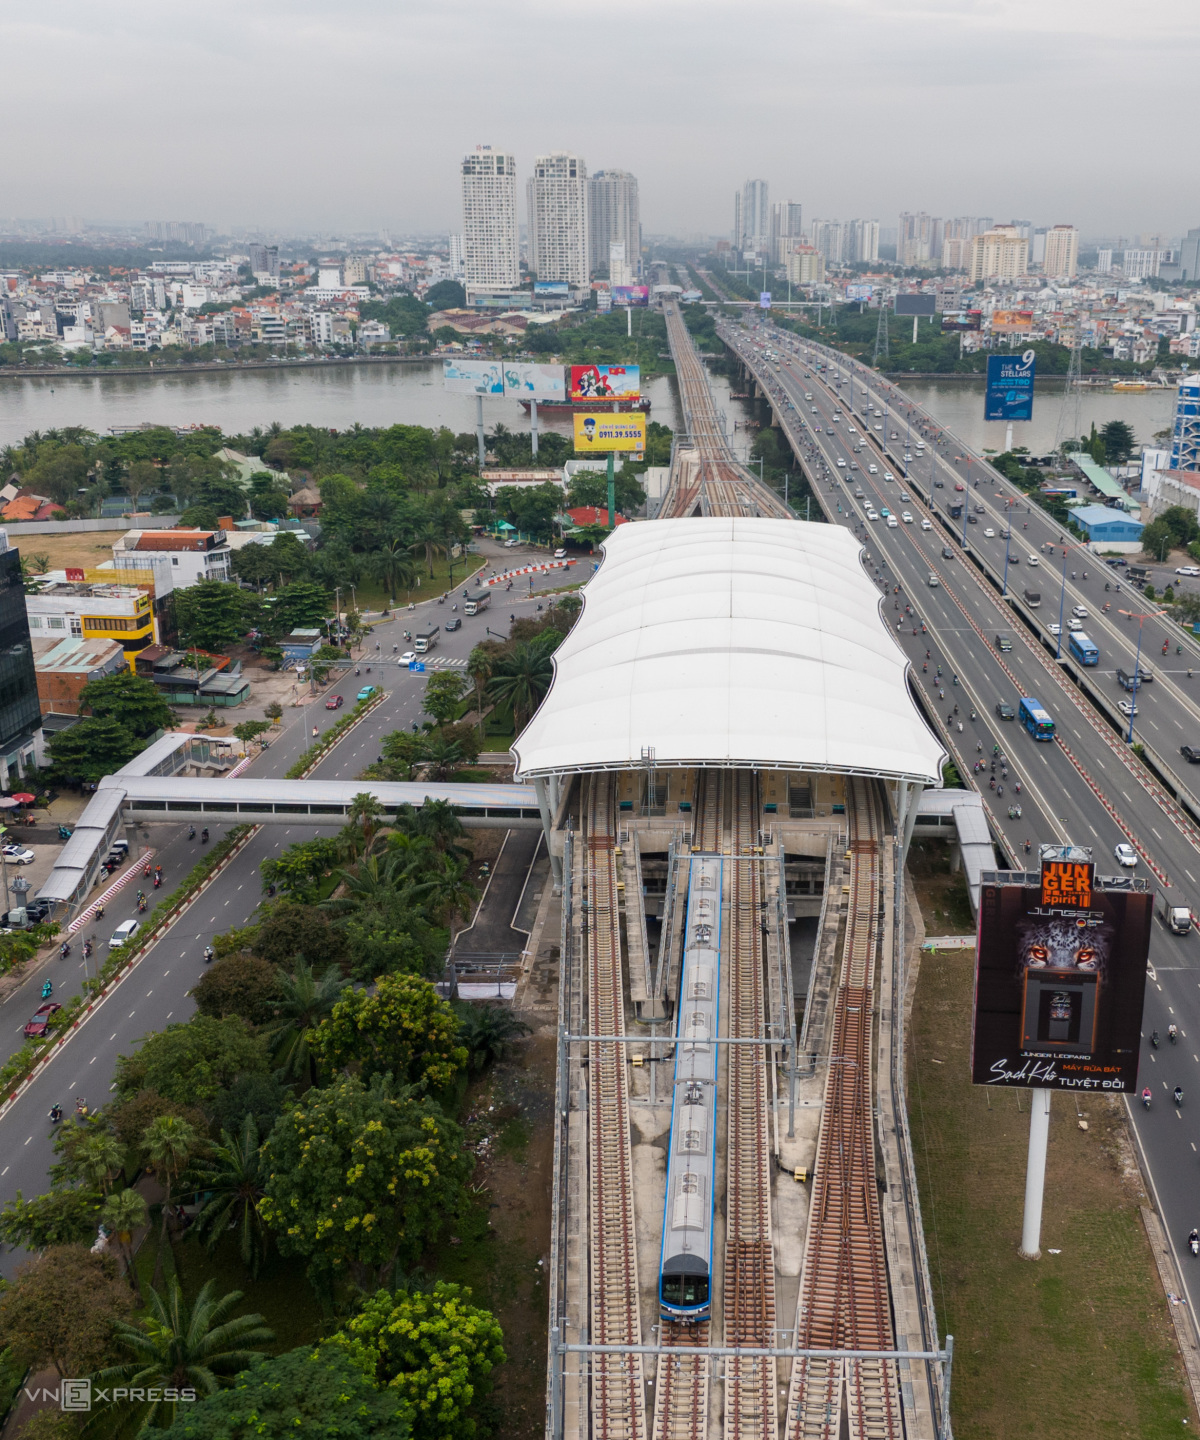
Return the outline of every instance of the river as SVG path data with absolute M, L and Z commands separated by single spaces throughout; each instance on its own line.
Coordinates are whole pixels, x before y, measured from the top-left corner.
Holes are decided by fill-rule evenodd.
M 446 393 L 441 386 L 440 363 L 427 364 L 361 365 L 148 375 L 31 376 L 0 382 L 0 445 L 17 443 L 32 431 L 79 425 L 103 434 L 112 426 L 151 423 L 171 425 L 212 424 L 227 434 L 246 433 L 255 426 L 311 424 L 344 430 L 356 422 L 372 427 L 401 423 L 449 427 L 457 433 L 475 430 L 474 397 Z M 904 388 L 975 450 L 1003 447 L 1004 425 L 983 421 L 983 386 L 981 381 L 913 380 Z M 1080 406 L 1081 430 L 1119 418 L 1131 425 L 1140 444 L 1172 424 L 1175 390 L 1120 392 L 1085 389 Z M 1062 402 L 1062 389 L 1037 389 L 1033 422 L 1015 427 L 1014 442 L 1037 454 L 1054 447 Z M 680 421 L 674 377 L 657 376 L 644 387 L 652 403 L 651 418 L 674 429 Z M 719 411 L 725 414 L 736 452 L 744 455 L 748 432 L 732 427 L 746 408 L 730 398 L 730 385 L 722 376 L 710 377 Z M 489 429 L 500 422 L 515 430 L 528 430 L 529 418 L 517 402 L 485 399 L 484 416 Z M 570 421 L 541 418 L 540 425 L 565 431 Z

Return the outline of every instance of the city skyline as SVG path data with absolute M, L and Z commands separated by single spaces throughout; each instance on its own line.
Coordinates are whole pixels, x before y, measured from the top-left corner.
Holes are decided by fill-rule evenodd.
M 1101 96 L 1123 94 L 1129 64 L 1154 61 L 1157 135 L 1183 125 L 1200 28 L 1193 10 L 1174 0 L 1143 14 L 1114 2 L 946 8 L 864 0 L 852 7 L 757 0 L 736 17 L 698 0 L 681 28 L 678 4 L 644 8 L 613 0 L 608 19 L 630 21 L 633 41 L 605 74 L 604 124 L 581 98 L 581 61 L 595 43 L 590 17 L 567 11 L 549 28 L 524 0 L 502 13 L 459 2 L 429 11 L 405 0 L 389 8 L 362 0 L 328 11 L 305 0 L 244 11 L 215 0 L 200 18 L 187 7 L 146 17 L 130 0 L 116 0 L 102 11 L 67 0 L 52 13 L 11 13 L 0 25 L 10 55 L 55 53 L 57 66 L 12 67 L 3 210 L 11 216 L 182 216 L 224 229 L 454 231 L 460 206 L 455 166 L 480 134 L 516 156 L 523 180 L 537 155 L 562 150 L 638 174 L 644 230 L 679 235 L 728 233 L 731 192 L 749 175 L 766 177 L 775 196 L 797 196 L 810 215 L 1013 214 L 1076 224 L 1084 237 L 1135 232 L 1181 236 L 1195 221 L 1171 143 L 1149 144 L 1135 114 L 1107 110 L 1104 145 L 1082 143 Z M 856 105 L 840 102 L 846 72 L 794 67 L 797 54 L 833 52 L 869 31 L 870 45 L 855 44 Z M 146 125 L 146 89 L 126 83 L 130 73 L 155 74 L 167 68 L 204 81 L 177 86 Z M 293 102 L 302 92 L 355 95 L 354 106 L 304 109 Z M 512 81 L 515 65 L 539 76 L 536 107 Z M 130 134 L 138 135 L 138 165 L 97 163 L 127 149 Z M 452 125 L 442 118 L 447 83 L 456 95 Z M 1076 136 L 1069 168 L 1060 163 L 1065 136 Z M 864 157 L 880 162 L 866 183 Z

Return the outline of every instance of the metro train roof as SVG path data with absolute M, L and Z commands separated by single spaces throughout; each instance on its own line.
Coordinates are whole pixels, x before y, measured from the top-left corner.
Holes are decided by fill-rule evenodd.
M 945 752 L 919 713 L 906 684 L 908 663 L 881 614 L 881 596 L 864 571 L 859 542 L 841 526 L 774 519 L 707 517 L 639 523 L 621 527 L 604 542 L 604 562 L 584 590 L 584 611 L 554 656 L 555 676 L 544 702 L 514 745 L 518 781 L 560 772 L 645 768 L 650 747 L 655 767 L 732 767 L 816 770 L 938 783 Z

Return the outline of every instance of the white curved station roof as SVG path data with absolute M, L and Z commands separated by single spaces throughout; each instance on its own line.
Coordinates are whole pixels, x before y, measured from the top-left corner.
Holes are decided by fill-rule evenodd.
M 603 563 L 584 591 L 585 610 L 555 655 L 555 678 L 546 699 L 514 745 L 518 780 L 559 772 L 645 767 L 644 748 L 652 747 L 656 767 L 715 766 L 823 770 L 939 783 L 944 750 L 924 722 L 906 688 L 907 661 L 880 614 L 881 596 L 862 568 L 859 543 L 841 526 L 768 519 L 710 517 L 625 524 L 605 541 Z

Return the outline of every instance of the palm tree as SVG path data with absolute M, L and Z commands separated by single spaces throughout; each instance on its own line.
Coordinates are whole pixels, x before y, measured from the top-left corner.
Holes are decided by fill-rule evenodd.
M 487 646 L 475 646 L 469 654 L 466 669 L 475 686 L 476 696 L 476 709 L 479 727 L 482 733 L 483 722 L 483 693 L 494 672 L 495 656 Z
M 120 1192 L 108 1196 L 101 1211 L 101 1221 L 115 1238 L 120 1252 L 129 1284 L 140 1301 L 142 1293 L 132 1248 L 133 1234 L 148 1221 L 148 1207 L 144 1197 L 134 1190 L 128 1188 Z
M 407 552 L 411 547 L 399 536 L 393 535 L 385 538 L 371 557 L 374 571 L 390 595 L 392 605 L 396 605 L 396 592 L 398 588 L 410 589 L 417 577 L 417 569 L 408 558 Z
M 428 568 L 430 579 L 434 576 L 433 561 L 436 554 L 446 553 L 447 547 L 442 531 L 433 519 L 424 519 L 419 523 L 409 547 L 413 554 L 423 550 Z
M 445 780 L 451 770 L 462 764 L 464 757 L 461 741 L 447 739 L 442 733 L 434 732 L 425 744 L 424 762 L 429 769 L 429 779 Z
M 439 851 L 457 860 L 468 861 L 473 857 L 470 848 L 458 843 L 466 832 L 461 820 L 448 800 L 427 800 L 419 811 L 413 811 L 415 819 L 408 833 L 428 838 Z
M 280 976 L 277 987 L 278 999 L 274 1005 L 274 1017 L 263 1029 L 271 1046 L 272 1059 L 285 1079 L 314 1081 L 315 1071 L 307 1040 L 307 1033 L 329 1014 L 349 981 L 334 968 L 330 968 L 317 980 L 307 960 L 299 958 L 293 973 Z
M 114 1327 L 114 1340 L 135 1357 L 131 1362 L 106 1368 L 91 1378 L 100 1387 L 124 1387 L 159 1393 L 192 1389 L 200 1395 L 211 1395 L 236 1374 L 251 1365 L 274 1336 L 259 1313 L 230 1317 L 243 1295 L 234 1290 L 217 1300 L 212 1279 L 206 1283 L 189 1307 L 176 1277 L 172 1276 L 165 1295 L 151 1287 L 147 1314 L 137 1326 L 118 1321 Z M 143 1435 L 157 1428 L 168 1428 L 185 1412 L 184 1402 L 165 1399 L 151 1399 L 130 1403 L 118 1422 L 118 1434 Z
M 468 1071 L 478 1074 L 489 1065 L 507 1055 L 516 1039 L 531 1033 L 530 1027 L 516 1018 L 511 1009 L 501 1006 L 481 1006 L 461 1004 L 457 1007 L 460 1019 L 459 1042 L 468 1049 Z
M 210 1197 L 197 1217 L 191 1231 L 211 1253 L 226 1230 L 237 1228 L 241 1259 L 255 1280 L 267 1245 L 267 1231 L 259 1210 L 266 1179 L 261 1153 L 258 1127 L 253 1115 L 245 1115 L 241 1135 L 232 1139 L 228 1131 L 222 1130 L 221 1142 L 213 1147 L 212 1157 L 193 1166 L 199 1185 Z
M 371 792 L 358 792 L 352 798 L 347 809 L 348 828 L 353 827 L 361 832 L 364 849 L 369 851 L 381 818 L 384 814 L 384 806 Z
M 89 1184 L 107 1196 L 113 1180 L 124 1168 L 124 1148 L 113 1134 L 100 1131 L 86 1135 L 74 1148 L 71 1159 L 80 1174 Z
M 456 915 L 468 916 L 479 892 L 467 876 L 465 863 L 443 857 L 442 869 L 431 878 L 429 902 L 449 921 Z
M 533 714 L 549 689 L 553 675 L 553 665 L 549 651 L 535 640 L 516 644 L 509 654 L 500 657 L 488 685 L 489 696 L 499 703 L 508 705 L 512 710 L 515 730 L 519 732 L 525 720 Z
M 160 1115 L 153 1120 L 143 1134 L 142 1146 L 153 1169 L 163 1185 L 165 1194 L 161 1209 L 161 1231 L 152 1284 L 158 1285 L 162 1281 L 165 1248 L 170 1239 L 169 1217 L 174 1183 L 197 1150 L 201 1137 L 195 1128 L 187 1121 L 175 1115 Z

